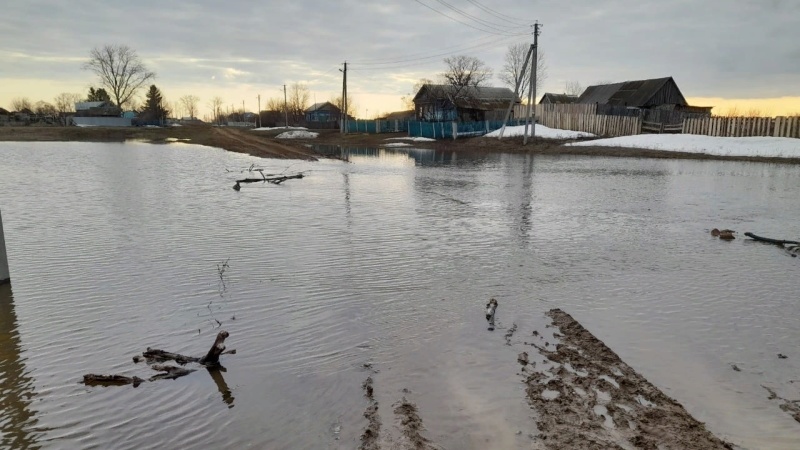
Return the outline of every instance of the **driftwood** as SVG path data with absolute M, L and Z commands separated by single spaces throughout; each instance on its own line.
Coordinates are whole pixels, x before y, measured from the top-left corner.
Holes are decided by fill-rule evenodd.
M 204 365 L 208 367 L 211 367 L 219 365 L 219 356 L 225 351 L 225 347 L 224 343 L 225 339 L 229 336 L 229 333 L 223 330 L 219 332 L 213 346 L 209 350 L 205 356 L 198 361 L 199 363 Z
M 305 176 L 301 173 L 291 175 L 269 176 L 262 174 L 262 178 L 245 178 L 240 180 L 236 180 L 236 183 L 233 188 L 238 191 L 241 188 L 240 183 L 268 182 L 274 184 L 280 184 L 285 181 L 291 179 L 301 179 Z
M 236 354 L 236 349 L 227 350 L 223 342 L 230 334 L 223 330 L 218 333 L 214 343 L 205 356 L 201 357 L 188 356 L 157 349 L 148 348 L 142 355 L 133 356 L 134 363 L 145 361 L 151 364 L 151 368 L 162 373 L 150 377 L 148 381 L 155 381 L 165 379 L 175 379 L 192 373 L 196 369 L 188 369 L 180 367 L 156 364 L 151 363 L 156 362 L 174 361 L 181 365 L 189 363 L 197 363 L 210 368 L 221 368 L 219 358 L 222 354 Z M 85 374 L 83 380 L 84 384 L 93 386 L 98 385 L 108 386 L 133 384 L 134 388 L 146 380 L 139 378 L 120 375 Z
M 800 245 L 800 242 L 798 241 L 779 240 L 758 236 L 750 232 L 746 232 L 745 235 L 746 236 L 757 241 L 769 243 L 781 246 L 788 245 Z
M 175 366 L 157 365 L 152 365 L 151 368 L 162 373 L 152 376 L 148 381 L 154 381 L 164 379 L 175 379 L 189 374 L 195 371 L 194 369 L 187 369 L 180 367 Z
M 135 388 L 145 380 L 135 376 L 131 377 L 120 375 L 111 375 L 85 374 L 83 381 L 86 386 L 116 386 L 132 384 Z
M 758 236 L 747 231 L 744 235 L 756 241 L 772 244 L 776 245 L 787 250 L 792 257 L 797 257 L 800 252 L 800 242 L 798 241 L 779 240 Z

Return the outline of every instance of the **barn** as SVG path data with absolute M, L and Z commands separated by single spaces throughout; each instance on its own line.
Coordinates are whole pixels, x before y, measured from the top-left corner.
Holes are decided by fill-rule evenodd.
M 612 115 L 640 115 L 646 120 L 669 123 L 682 121 L 685 115 L 710 115 L 712 107 L 698 106 L 690 106 L 672 77 L 629 81 L 617 83 L 589 86 L 577 100 L 577 104 L 597 104 L 597 114 Z

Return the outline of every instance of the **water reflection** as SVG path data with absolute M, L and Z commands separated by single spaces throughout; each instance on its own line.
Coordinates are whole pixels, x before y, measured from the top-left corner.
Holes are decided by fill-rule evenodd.
M 231 391 L 222 374 L 228 370 L 221 366 L 216 368 L 207 368 L 207 369 L 222 397 L 223 402 L 227 405 L 229 409 L 234 407 L 234 398 Z
M 27 375 L 21 352 L 19 333 L 17 329 L 17 319 L 14 307 L 11 283 L 0 284 L 0 443 L 2 448 L 34 448 L 38 447 L 36 436 L 29 431 L 37 423 L 36 415 L 31 406 L 34 396 L 34 386 L 33 379 Z

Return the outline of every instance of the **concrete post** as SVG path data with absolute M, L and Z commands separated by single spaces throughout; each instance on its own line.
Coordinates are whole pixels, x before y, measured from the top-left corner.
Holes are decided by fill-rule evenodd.
M 2 217 L 0 213 L 0 284 L 2 284 L 10 282 L 10 275 L 5 245 L 2 222 Z

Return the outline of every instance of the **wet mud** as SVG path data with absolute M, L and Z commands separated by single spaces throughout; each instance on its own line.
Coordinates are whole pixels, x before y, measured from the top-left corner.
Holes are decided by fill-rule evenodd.
M 700 422 L 695 419 L 678 403 L 664 394 L 624 362 L 611 350 L 570 316 L 558 308 L 547 313 L 560 333 L 553 334 L 561 339 L 558 344 L 542 346 L 539 342 L 529 343 L 546 359 L 537 367 L 525 364 L 523 369 L 528 400 L 537 413 L 538 439 L 534 448 L 562 449 L 724 449 L 733 447 L 715 436 Z M 519 358 L 520 365 L 528 358 Z

